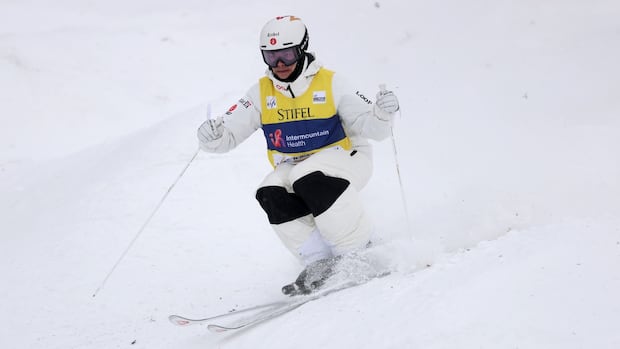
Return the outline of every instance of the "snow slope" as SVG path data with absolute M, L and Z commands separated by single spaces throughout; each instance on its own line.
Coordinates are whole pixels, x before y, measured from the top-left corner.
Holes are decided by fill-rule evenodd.
M 620 103 L 620 6 L 612 1 L 437 2 L 315 2 L 303 4 L 241 1 L 92 1 L 60 0 L 51 4 L 33 0 L 0 3 L 0 182 L 0 348 L 282 348 L 349 347 L 372 348 L 616 348 L 620 346 L 620 194 L 619 119 Z M 380 82 L 397 91 L 403 114 L 394 127 L 397 153 L 408 210 L 405 215 L 391 140 L 375 144 L 375 173 L 363 196 L 385 242 L 381 247 L 396 271 L 390 276 L 306 305 L 285 316 L 235 335 L 213 335 L 203 327 L 177 329 L 166 320 L 171 313 L 200 317 L 282 298 L 278 288 L 296 276 L 300 268 L 272 233 L 253 197 L 256 186 L 270 169 L 259 133 L 227 155 L 199 154 L 179 179 L 198 147 L 194 132 L 211 104 L 214 113 L 226 110 L 265 70 L 257 50 L 258 30 L 272 16 L 291 13 L 301 16 L 309 27 L 312 48 L 327 66 L 357 82 L 366 95 L 373 96 Z M 144 226 L 173 182 L 174 187 L 148 225 Z

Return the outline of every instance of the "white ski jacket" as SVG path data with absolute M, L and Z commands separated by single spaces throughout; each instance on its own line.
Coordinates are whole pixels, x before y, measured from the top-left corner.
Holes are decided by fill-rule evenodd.
M 364 154 L 370 158 L 373 156 L 368 139 L 379 141 L 385 139 L 390 135 L 392 116 L 388 113 L 383 112 L 365 95 L 358 90 L 348 85 L 345 80 L 336 73 L 333 78 L 332 85 L 332 90 L 337 113 L 340 117 L 346 135 L 350 138 L 353 149 Z M 217 153 L 224 153 L 236 147 L 262 126 L 261 119 L 260 87 L 256 82 L 245 95 L 222 116 L 224 129 L 222 137 L 209 142 L 200 142 L 201 149 L 208 152 Z M 313 78 L 323 65 L 314 59 L 303 71 L 295 81 L 288 83 L 279 81 L 268 68 L 266 73 L 280 93 L 289 98 L 302 95 L 308 88 Z

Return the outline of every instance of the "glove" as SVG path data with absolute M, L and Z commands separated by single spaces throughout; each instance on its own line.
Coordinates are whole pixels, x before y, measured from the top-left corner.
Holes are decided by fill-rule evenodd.
M 376 104 L 378 108 L 382 111 L 386 113 L 392 114 L 399 110 L 399 105 L 398 100 L 395 94 L 391 91 L 386 90 L 382 90 L 377 93 L 376 100 Z
M 218 139 L 222 137 L 223 133 L 224 126 L 223 125 L 223 121 L 221 117 L 215 119 L 209 119 L 204 122 L 199 128 L 197 133 L 199 141 L 202 143 L 208 143 Z

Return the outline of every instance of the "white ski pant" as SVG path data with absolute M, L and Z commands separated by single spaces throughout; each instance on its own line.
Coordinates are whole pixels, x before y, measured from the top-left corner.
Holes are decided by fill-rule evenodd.
M 294 202 L 289 205 L 287 196 L 294 196 L 302 206 L 306 203 L 311 207 L 317 206 L 312 201 L 318 201 L 320 209 L 307 214 L 301 209 L 295 218 L 270 219 L 271 225 L 285 246 L 305 264 L 321 259 L 343 254 L 366 246 L 369 241 L 373 227 L 362 205 L 358 192 L 368 183 L 372 170 L 372 160 L 366 155 L 360 152 L 337 149 L 326 149 L 297 164 L 282 163 L 262 181 L 257 193 L 266 188 L 278 191 L 284 196 L 285 200 L 274 199 L 271 205 L 284 205 L 280 209 L 286 210 L 298 204 Z M 326 191 L 330 198 L 325 205 L 322 193 Z M 301 200 L 296 196 L 303 193 Z M 317 198 L 312 197 L 316 190 Z M 333 184 L 336 190 L 331 190 Z M 256 198 L 261 200 L 258 193 Z M 266 206 L 261 203 L 267 212 Z M 335 194 L 330 194 L 330 190 Z

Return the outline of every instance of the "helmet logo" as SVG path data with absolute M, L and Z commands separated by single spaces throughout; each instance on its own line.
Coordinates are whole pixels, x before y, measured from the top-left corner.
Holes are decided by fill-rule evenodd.
M 289 18 L 290 21 L 301 20 L 301 18 L 291 15 L 287 16 L 278 16 L 277 15 L 276 20 L 281 20 L 287 18 Z
M 270 44 L 273 45 L 275 45 L 277 42 L 276 38 L 274 37 L 273 36 L 270 40 Z

